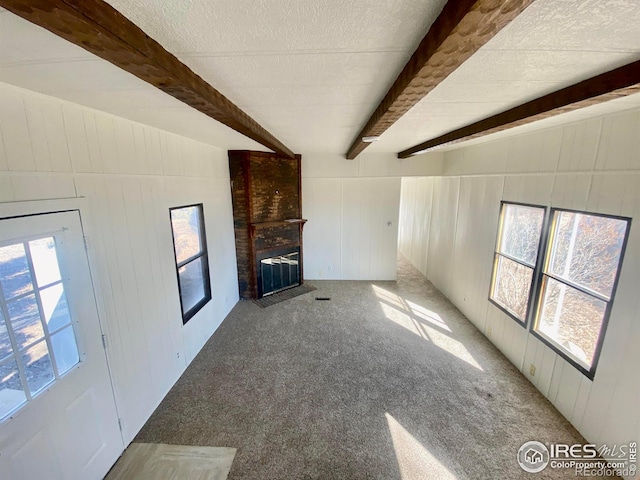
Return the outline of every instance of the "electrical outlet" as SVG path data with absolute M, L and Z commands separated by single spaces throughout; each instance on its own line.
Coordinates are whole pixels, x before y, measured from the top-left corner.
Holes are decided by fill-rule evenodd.
M 319 279 L 320 278 L 323 278 L 324 275 L 322 270 L 320 270 L 318 274 Z
M 486 329 L 487 336 L 491 336 L 492 330 L 491 326 L 487 326 Z
M 327 268 L 328 271 L 332 271 L 332 267 L 330 264 Z
M 228 303 L 229 299 L 229 298 L 227 295 L 225 298 L 225 303 Z
M 530 376 L 535 376 L 536 368 L 534 364 L 530 364 L 529 371 Z

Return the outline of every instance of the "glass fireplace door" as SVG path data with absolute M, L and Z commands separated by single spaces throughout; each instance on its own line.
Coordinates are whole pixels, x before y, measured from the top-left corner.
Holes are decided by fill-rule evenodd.
M 261 259 L 260 262 L 260 279 L 259 277 L 260 297 L 265 296 L 300 284 L 299 251 L 292 252 Z

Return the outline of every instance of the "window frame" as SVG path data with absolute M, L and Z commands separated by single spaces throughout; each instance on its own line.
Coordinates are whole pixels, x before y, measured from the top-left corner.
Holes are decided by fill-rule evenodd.
M 529 327 L 534 310 L 538 287 L 539 285 L 538 278 L 540 270 L 540 263 L 544 260 L 543 252 L 545 251 L 549 212 L 549 208 L 541 205 L 510 201 L 501 200 L 498 218 L 498 229 L 493 253 L 492 268 L 488 299 L 491 303 L 511 318 L 519 325 L 526 329 Z M 507 205 L 512 205 L 540 209 L 543 211 L 543 216 L 536 258 L 533 268 L 529 265 L 509 255 L 499 252 L 503 230 L 505 209 Z M 500 256 L 517 263 L 528 268 L 532 268 L 532 276 L 527 303 L 527 308 L 524 319 L 520 319 L 513 313 L 492 298 L 497 276 L 499 259 Z
M 615 298 L 631 228 L 632 219 L 628 217 L 563 208 L 555 207 L 550 209 L 549 216 L 546 220 L 546 235 L 542 262 L 538 267 L 538 277 L 536 283 L 536 297 L 529 329 L 532 334 L 591 380 L 594 378 Z M 599 295 L 595 295 L 584 288 L 575 284 L 569 280 L 545 273 L 549 266 L 554 245 L 553 239 L 556 226 L 557 213 L 565 212 L 624 221 L 626 222 L 626 228 L 610 296 L 608 301 Z M 545 277 L 552 279 L 591 297 L 605 302 L 606 304 L 590 368 L 586 368 L 565 349 L 552 339 L 537 329 L 544 302 L 543 298 Z
M 183 326 L 192 318 L 212 299 L 210 278 L 209 261 L 204 218 L 204 208 L 203 203 L 196 203 L 172 207 L 169 208 L 169 220 L 172 238 L 172 244 L 174 255 L 174 261 L 176 269 L 176 275 Z M 201 249 L 198 253 L 178 263 L 175 239 L 175 234 L 172 219 L 172 211 L 194 207 L 197 209 L 199 220 L 199 229 L 198 233 Z M 203 259 L 202 264 L 202 271 L 205 296 L 194 305 L 188 311 L 184 312 L 184 304 L 179 269 L 201 258 Z

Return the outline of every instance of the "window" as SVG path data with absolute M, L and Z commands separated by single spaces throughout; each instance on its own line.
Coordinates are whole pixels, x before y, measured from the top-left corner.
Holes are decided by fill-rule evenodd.
M 491 301 L 522 324 L 526 323 L 529 307 L 534 276 L 545 213 L 545 208 L 541 207 L 509 203 L 503 203 L 501 209 L 499 230 L 496 250 L 494 258 L 494 265 L 490 296 Z
M 538 309 L 533 328 L 534 333 L 591 378 L 595 372 L 597 358 L 603 339 L 614 293 L 626 241 L 629 219 L 554 209 L 545 260 L 543 265 Z
M 0 247 L 0 419 L 6 418 L 9 414 L 25 404 L 51 384 L 69 371 L 80 362 L 79 354 L 57 255 L 55 237 L 45 237 L 10 243 Z
M 179 290 L 183 320 L 184 324 L 197 313 L 211 298 L 208 261 L 202 204 L 171 208 L 170 213 Z
M 590 378 L 594 375 L 610 312 L 629 230 L 630 219 L 553 208 L 550 218 L 545 218 L 546 208 L 510 203 L 502 203 L 498 235 L 489 300 L 524 326 L 528 326 L 533 334 Z M 544 257 L 538 254 L 542 240 L 546 244 Z

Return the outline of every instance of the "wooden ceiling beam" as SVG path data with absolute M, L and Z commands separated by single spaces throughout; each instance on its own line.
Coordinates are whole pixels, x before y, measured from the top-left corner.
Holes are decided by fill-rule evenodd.
M 640 60 L 607 72 L 543 96 L 501 113 L 466 126 L 420 144 L 398 153 L 398 158 L 406 158 L 419 153 L 423 153 L 433 148 L 469 140 L 572 111 L 636 93 L 640 93 Z
M 368 146 L 361 138 L 368 136 L 379 137 L 449 75 L 523 11 L 534 0 L 449 0 L 389 90 L 364 127 L 356 137 L 345 156 L 352 160 Z
M 36 24 L 102 58 L 223 124 L 286 157 L 295 158 L 292 151 L 218 91 L 206 82 L 119 12 L 102 0 L 0 0 L 0 6 L 29 21 Z

